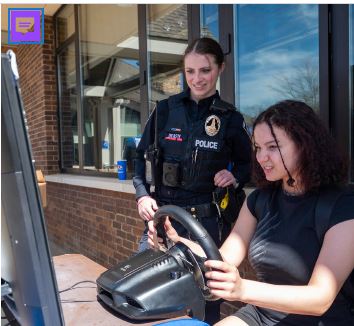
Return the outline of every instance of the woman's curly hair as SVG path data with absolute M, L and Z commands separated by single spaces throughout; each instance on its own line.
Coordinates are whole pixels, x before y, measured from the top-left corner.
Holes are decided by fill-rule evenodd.
M 285 100 L 272 105 L 258 116 L 253 123 L 253 132 L 258 124 L 265 123 L 269 126 L 275 126 L 285 131 L 289 138 L 294 141 L 299 151 L 299 173 L 301 176 L 301 182 L 306 192 L 316 190 L 323 186 L 330 185 L 338 185 L 343 184 L 347 181 L 348 163 L 336 144 L 334 139 L 329 132 L 313 109 L 303 102 L 292 100 Z M 263 170 L 256 160 L 256 154 L 254 150 L 252 157 L 253 163 L 253 178 L 257 187 L 261 188 L 274 187 L 280 184 L 281 180 L 274 182 L 266 180 Z

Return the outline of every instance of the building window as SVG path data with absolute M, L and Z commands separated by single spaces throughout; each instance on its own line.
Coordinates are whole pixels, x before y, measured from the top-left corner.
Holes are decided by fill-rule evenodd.
M 127 159 L 127 172 L 131 175 L 133 171 L 133 162 L 135 151 L 135 139 L 140 132 L 140 86 L 138 22 L 137 11 L 137 5 L 130 5 L 109 4 L 105 5 L 80 5 L 81 66 L 83 85 L 83 100 L 82 104 L 83 116 L 83 129 L 84 169 L 105 172 L 114 172 L 116 168 L 116 162 L 123 159 Z
M 217 41 L 219 41 L 219 5 L 213 4 L 209 5 L 200 5 L 200 31 L 201 37 L 207 37 L 215 39 Z M 216 88 L 220 93 L 220 76 L 217 81 Z
M 210 4 L 212 5 L 201 5 L 201 11 L 200 9 L 201 17 L 200 21 L 201 23 L 201 36 L 204 37 L 210 37 L 216 40 L 219 40 L 219 19 L 218 15 L 219 15 L 218 5 L 214 4 Z
M 58 60 L 60 95 L 62 158 L 62 167 L 67 168 L 77 168 L 79 172 L 92 171 L 99 173 L 116 173 L 117 169 L 116 162 L 123 159 L 127 160 L 127 175 L 129 179 L 133 175 L 136 144 L 141 131 L 140 110 L 140 84 L 138 18 L 137 4 L 111 5 L 80 5 L 77 16 L 78 26 L 75 26 L 75 15 L 72 11 L 73 6 L 65 6 L 56 18 L 57 38 L 59 47 Z M 75 55 L 80 57 L 80 61 L 75 61 Z M 75 63 L 80 62 L 80 66 L 78 70 Z M 80 53 L 75 53 L 75 49 L 79 49 Z M 82 163 L 79 158 L 82 152 Z M 73 38 L 73 43 L 67 44 Z M 74 44 L 80 45 L 75 48 Z
M 349 16 L 349 70 L 350 68 L 349 77 L 349 82 L 350 98 L 349 105 L 351 112 L 350 117 L 351 115 L 350 124 L 350 135 L 351 153 L 350 158 L 351 156 L 351 174 L 350 178 L 351 182 L 354 182 L 354 5 L 350 5 Z
M 188 41 L 188 36 L 187 5 L 169 4 L 156 4 L 147 6 L 147 40 L 148 56 L 149 106 L 150 112 L 157 101 L 164 99 L 183 90 L 182 56 L 187 45 Z
M 75 29 L 74 6 L 72 5 L 68 5 L 62 8 L 56 18 L 56 46 L 58 47 L 60 46 L 69 38 L 75 33 Z
M 260 112 L 270 105 L 280 100 L 287 99 L 295 99 L 304 101 L 317 111 L 319 110 L 319 54 L 318 5 L 303 5 L 234 5 L 234 20 L 236 101 L 237 106 L 245 116 L 247 123 L 251 123 L 253 118 Z

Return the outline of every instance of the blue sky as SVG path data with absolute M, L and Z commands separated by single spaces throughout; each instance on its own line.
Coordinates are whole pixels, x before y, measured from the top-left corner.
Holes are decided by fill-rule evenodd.
M 236 9 L 236 27 L 237 31 L 236 54 L 236 60 L 238 67 L 236 74 L 239 85 L 239 91 L 236 97 L 241 110 L 255 116 L 259 112 L 249 112 L 252 107 L 265 107 L 281 99 L 279 94 L 271 88 L 279 85 L 278 77 L 283 76 L 290 78 L 295 75 L 298 68 L 309 62 L 318 69 L 318 5 L 239 5 Z
M 318 5 L 298 4 L 291 5 L 287 4 L 280 5 L 272 4 L 265 5 L 259 4 L 243 4 L 234 6 L 235 28 L 235 60 L 236 66 L 235 77 L 238 88 L 236 95 L 236 104 L 243 112 L 255 116 L 258 112 L 257 108 L 265 107 L 279 100 L 281 96 L 271 88 L 279 83 L 276 77 L 285 76 L 290 77 L 295 76 L 299 66 L 310 63 L 318 70 Z M 213 35 L 218 35 L 218 14 L 216 5 L 204 5 L 201 18 Z

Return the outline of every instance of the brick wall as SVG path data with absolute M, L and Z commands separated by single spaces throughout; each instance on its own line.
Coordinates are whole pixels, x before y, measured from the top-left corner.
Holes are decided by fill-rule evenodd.
M 33 154 L 36 164 L 36 168 L 40 168 L 46 174 L 58 173 L 59 169 L 58 160 L 59 160 L 57 107 L 57 96 L 55 54 L 53 18 L 45 16 L 45 22 L 44 45 L 18 45 L 16 50 L 22 97 L 29 127 L 29 136 L 31 141 Z
M 2 44 L 1 47 L 1 53 L 5 53 L 9 50 L 12 49 L 10 50 L 14 51 L 15 54 L 17 54 L 17 46 L 15 45 Z
M 69 253 L 80 253 L 108 268 L 128 258 L 138 249 L 138 243 L 144 228 L 144 224 L 138 215 L 134 195 L 120 192 L 75 186 L 58 183 L 47 182 L 47 206 L 45 210 L 46 221 L 49 239 Z

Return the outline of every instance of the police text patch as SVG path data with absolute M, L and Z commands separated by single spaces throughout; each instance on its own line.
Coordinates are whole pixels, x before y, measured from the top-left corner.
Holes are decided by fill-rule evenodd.
M 195 139 L 195 147 L 200 148 L 216 151 L 220 151 L 219 150 L 220 145 L 218 141 L 214 141 L 203 139 Z

